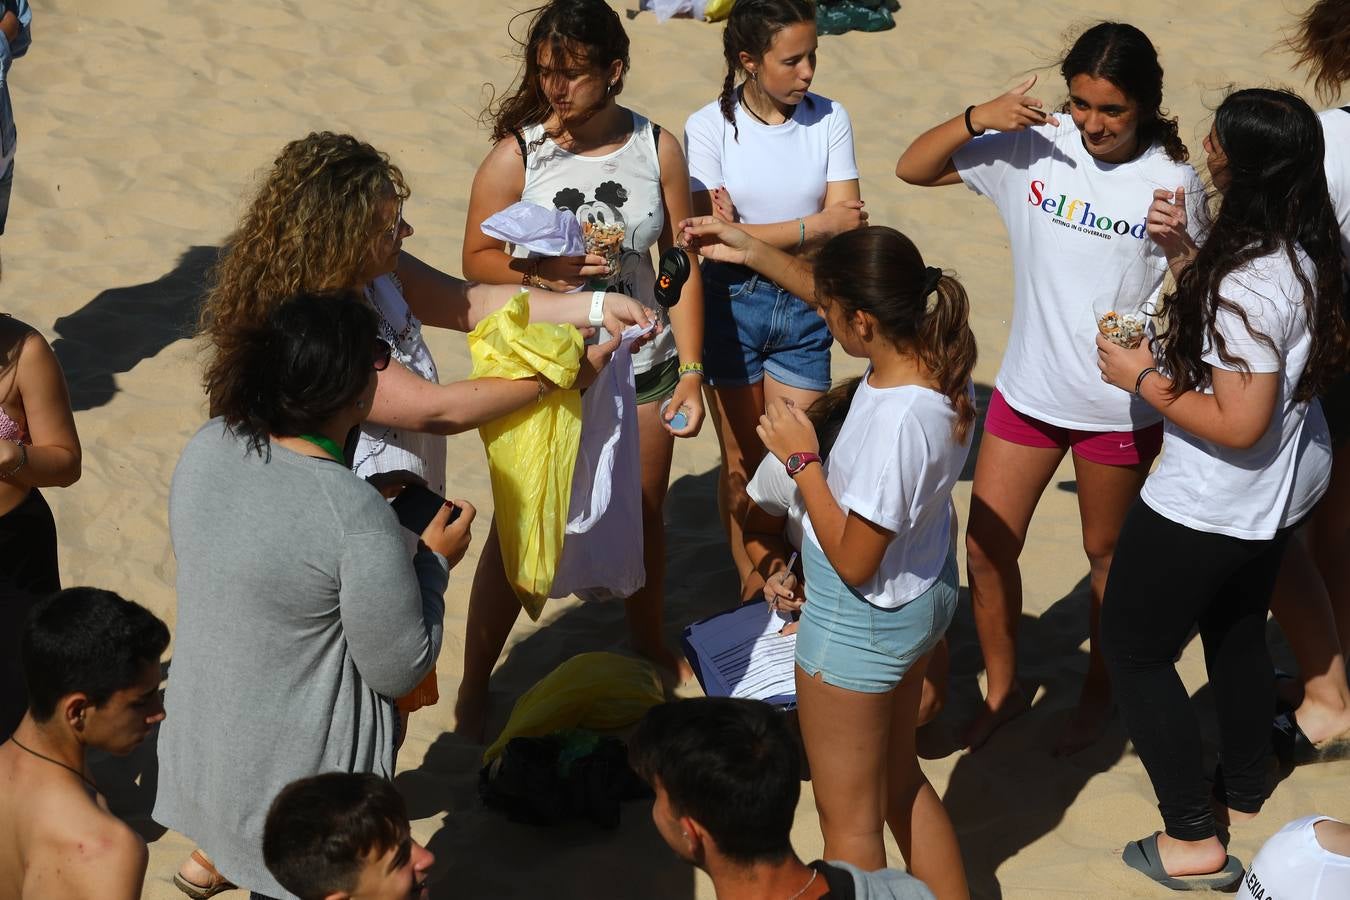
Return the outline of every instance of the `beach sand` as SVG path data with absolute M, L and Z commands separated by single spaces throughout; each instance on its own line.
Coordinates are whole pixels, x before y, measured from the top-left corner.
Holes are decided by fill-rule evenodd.
M 33 48 L 10 72 L 20 139 L 0 307 L 36 325 L 53 341 L 70 379 L 86 458 L 79 484 L 48 492 L 59 524 L 63 581 L 115 589 L 174 621 L 174 563 L 165 522 L 168 485 L 180 449 L 204 417 L 197 348 L 187 339 L 204 271 L 238 215 L 252 179 L 285 142 L 314 129 L 351 130 L 392 155 L 415 191 L 404 213 L 417 230 L 406 249 L 456 274 L 471 176 L 490 144 L 476 121 L 488 82 L 505 87 L 516 71 L 505 27 L 520 0 L 412 0 L 381 6 L 337 0 L 213 4 L 142 0 L 107 5 L 54 0 L 36 9 Z M 852 117 L 870 221 L 897 226 L 914 238 L 931 263 L 958 271 L 971 295 L 981 356 L 976 376 L 987 396 L 1007 336 L 1011 297 L 1007 238 L 991 204 L 960 187 L 925 191 L 902 185 L 892 176 L 896 156 L 919 131 L 999 92 L 1055 58 L 1069 35 L 1097 17 L 1128 17 L 1158 43 L 1167 73 L 1167 101 L 1195 152 L 1226 84 L 1306 87 L 1277 44 L 1298 5 L 1247 0 L 1180 4 L 1167 0 L 1003 3 L 911 0 L 890 33 L 822 38 L 816 91 L 844 102 Z M 981 666 L 967 602 L 951 630 L 954 678 L 949 708 L 924 738 L 925 770 L 952 812 L 976 897 L 1151 897 L 1163 892 L 1119 864 L 1122 844 L 1160 827 L 1147 779 L 1117 720 L 1101 744 L 1067 760 L 1048 751 L 1075 698 L 1086 666 L 1087 592 L 1071 465 L 1063 466 L 1039 506 L 1023 559 L 1026 599 L 1020 676 L 1036 693 L 1035 708 L 974 754 L 956 752 L 949 736 L 978 703 Z M 450 578 L 438 707 L 417 713 L 399 765 L 417 836 L 438 854 L 436 897 L 583 897 L 712 898 L 711 882 L 667 852 L 641 802 L 625 807 L 622 828 L 606 834 L 581 825 L 545 830 L 516 826 L 479 806 L 475 788 L 480 748 L 447 734 L 461 664 L 468 586 L 491 506 L 481 441 L 472 433 L 451 438 L 450 492 L 476 503 L 481 516 L 473 550 Z M 707 428 L 676 448 L 669 503 L 668 632 L 735 601 L 734 571 L 713 514 L 717 443 Z M 677 134 L 688 114 L 716 96 L 723 74 L 719 26 L 641 14 L 627 21 L 635 64 L 621 99 Z M 492 729 L 503 723 L 513 698 L 571 654 L 624 647 L 620 607 L 559 602 L 535 625 L 522 618 L 494 680 Z M 153 745 L 128 758 L 97 765 L 113 805 L 152 840 L 145 898 L 180 897 L 168 880 L 193 844 L 148 819 L 155 778 Z M 1349 762 L 1300 770 L 1281 785 L 1257 822 L 1234 829 L 1233 851 L 1246 861 L 1282 823 L 1314 810 L 1350 819 Z M 464 377 L 469 365 L 462 335 L 437 333 L 430 339 L 445 379 Z M 819 855 L 821 840 L 808 783 L 804 788 L 793 838 L 804 857 Z M 1198 641 L 1180 662 L 1214 740 Z M 1057 102 L 1063 87 L 1049 68 L 1037 93 Z M 860 363 L 839 354 L 836 376 L 858 374 Z M 970 482 L 962 482 L 956 504 L 965 513 Z

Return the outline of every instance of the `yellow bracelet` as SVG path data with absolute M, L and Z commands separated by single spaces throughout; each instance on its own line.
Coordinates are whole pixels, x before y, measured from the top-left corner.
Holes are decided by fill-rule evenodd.
M 704 368 L 701 362 L 680 363 L 677 372 L 679 377 L 689 374 L 696 374 L 701 377 L 704 373 Z

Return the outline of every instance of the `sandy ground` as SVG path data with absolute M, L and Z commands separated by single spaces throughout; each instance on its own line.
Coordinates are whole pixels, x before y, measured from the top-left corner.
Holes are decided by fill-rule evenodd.
M 409 250 L 456 273 L 470 178 L 489 145 L 476 120 L 488 82 L 506 86 L 516 69 L 505 27 L 522 0 L 406 0 L 397 4 L 284 0 L 219 3 L 137 0 L 114 4 L 52 0 L 37 8 L 32 51 L 10 73 L 21 139 L 0 307 L 38 326 L 53 342 L 70 378 L 86 460 L 83 479 L 71 489 L 49 492 L 58 519 L 64 580 L 116 589 L 174 622 L 174 565 L 165 521 L 168 484 L 179 450 L 204 417 L 195 346 L 187 339 L 204 270 L 233 223 L 252 178 L 288 140 L 320 128 L 353 131 L 394 156 L 415 191 L 405 213 L 417 228 Z M 1169 103 L 1194 149 L 1226 84 L 1304 84 L 1276 44 L 1300 3 L 1254 0 L 1070 2 L 911 1 L 890 33 L 823 38 L 816 89 L 845 103 L 854 122 L 863 189 L 873 220 L 910 233 L 932 262 L 959 271 L 971 293 L 982 354 L 976 378 L 990 385 L 1006 338 L 1011 298 L 1006 235 L 991 205 L 960 187 L 923 192 L 893 178 L 895 157 L 917 132 L 1053 62 L 1067 35 L 1098 17 L 1129 17 L 1162 49 Z M 1063 467 L 1039 508 L 1023 561 L 1026 590 L 1021 676 L 1036 692 L 1035 708 L 974 755 L 951 750 L 950 732 L 974 710 L 981 671 L 967 604 L 953 627 L 954 681 L 949 709 L 924 739 L 927 774 L 949 804 L 976 897 L 1145 897 L 1160 894 L 1116 859 L 1122 844 L 1159 826 L 1148 782 L 1117 721 L 1101 744 L 1066 761 L 1048 754 L 1086 668 L 1087 597 L 1071 466 Z M 460 666 L 467 590 L 476 548 L 452 575 L 440 672 L 441 705 L 417 715 L 399 762 L 417 833 L 438 855 L 437 897 L 713 897 L 711 882 L 667 853 L 640 803 L 630 806 L 617 833 L 575 827 L 546 831 L 517 826 L 481 808 L 475 793 L 478 747 L 447 735 Z M 734 601 L 733 569 L 713 517 L 717 441 L 707 430 L 677 447 L 668 511 L 671 552 L 667 583 L 669 631 Z M 648 12 L 628 21 L 635 64 L 623 100 L 678 134 L 688 114 L 717 94 L 722 74 L 719 28 L 689 20 L 661 24 Z M 537 626 L 521 621 L 493 684 L 495 728 L 518 693 L 576 651 L 622 648 L 624 628 L 618 607 L 556 603 Z M 174 898 L 168 878 L 192 844 L 148 820 L 155 779 L 153 746 L 128 760 L 99 767 L 113 803 L 153 841 L 145 898 Z M 1258 822 L 1235 830 L 1233 850 L 1246 860 L 1284 821 L 1315 810 L 1350 818 L 1350 762 L 1299 771 L 1281 785 Z M 451 439 L 451 491 L 491 509 L 481 442 L 471 433 Z M 462 377 L 469 367 L 463 337 L 437 333 L 431 340 L 445 379 Z M 802 855 L 816 856 L 822 844 L 807 784 L 794 836 Z M 1214 737 L 1199 647 L 1191 646 L 1180 664 Z M 1046 74 L 1041 96 L 1058 99 L 1062 85 Z M 861 366 L 840 355 L 836 375 L 856 374 Z M 970 483 L 963 482 L 956 501 L 964 511 Z

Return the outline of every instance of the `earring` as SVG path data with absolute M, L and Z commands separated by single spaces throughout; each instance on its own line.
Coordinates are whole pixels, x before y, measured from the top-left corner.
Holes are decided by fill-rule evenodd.
M 757 70 L 750 70 L 749 74 L 751 79 L 757 81 Z
M 365 401 L 359 399 L 356 403 L 356 407 L 358 410 L 362 410 L 366 407 Z

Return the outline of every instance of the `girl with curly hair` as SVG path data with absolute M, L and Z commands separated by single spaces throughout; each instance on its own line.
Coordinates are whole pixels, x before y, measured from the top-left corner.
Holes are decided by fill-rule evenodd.
M 976 749 L 1002 724 L 1030 706 L 1016 678 L 1017 625 L 1022 607 L 1020 557 L 1034 510 L 1066 452 L 1072 454 L 1091 595 L 1089 668 L 1074 715 L 1056 743 L 1056 753 L 1071 753 L 1093 742 L 1109 719 L 1112 697 L 1097 638 L 1103 592 L 1119 528 L 1161 446 L 1162 428 L 1157 411 L 1100 383 L 1091 355 L 1100 307 L 1111 308 L 1118 290 L 1147 299 L 1160 289 L 1166 266 L 1162 253 L 1146 239 L 1143 219 L 1153 189 L 1175 190 L 1196 209 L 1203 193 L 1173 119 L 1163 109 L 1163 71 L 1150 38 L 1130 24 L 1103 22 L 1081 33 L 1058 67 L 1069 94 L 1057 117 L 1030 93 L 1035 76 L 997 98 L 975 105 L 916 138 L 899 159 L 895 173 L 904 181 L 920 186 L 965 185 L 994 202 L 1009 231 L 1014 278 L 1012 326 L 987 415 L 976 467 L 966 539 L 968 578 L 987 678 L 984 708 L 965 731 L 964 740 Z
M 1101 630 L 1104 655 L 1127 731 L 1154 787 L 1165 830 L 1127 846 L 1124 862 L 1172 889 L 1229 888 L 1242 876 L 1242 865 L 1225 854 L 1213 808 L 1234 824 L 1258 813 L 1267 794 L 1275 692 L 1265 631 L 1271 596 L 1287 542 L 1328 488 L 1331 466 L 1330 434 L 1316 397 L 1344 369 L 1347 332 L 1343 306 L 1340 236 L 1323 171 L 1323 129 L 1309 104 L 1292 93 L 1260 88 L 1236 91 L 1221 103 L 1204 143 L 1209 171 L 1221 199 L 1212 225 L 1198 249 L 1187 230 L 1188 216 L 1166 190 L 1156 190 L 1146 226 L 1177 275 L 1176 289 L 1164 297 L 1166 320 L 1153 345 L 1127 349 L 1098 336 L 1100 379 L 1147 404 L 1165 417 L 1164 453 L 1123 524 L 1107 583 Z M 1174 662 L 1198 628 L 1218 717 L 1221 761 L 1210 786 L 1205 778 L 1199 721 Z
M 617 13 L 603 0 L 554 0 L 534 12 L 521 47 L 523 70 L 514 88 L 488 111 L 494 144 L 475 175 L 466 222 L 462 265 L 467 276 L 486 282 L 521 283 L 569 292 L 589 285 L 611 286 L 637 299 L 671 328 L 650 342 L 634 358 L 641 471 L 645 586 L 625 601 L 631 641 L 637 651 L 685 679 L 690 673 L 687 663 L 668 648 L 662 638 L 665 532 L 663 513 L 675 437 L 694 437 L 703 421 L 703 304 L 694 256 L 675 261 L 693 270 L 667 314 L 658 304 L 652 248 L 662 251 L 662 278 L 674 250 L 673 224 L 690 215 L 689 177 L 677 138 L 618 101 L 629 66 L 629 40 Z M 469 609 L 464 675 L 456 708 L 459 731 L 473 736 L 481 732 L 490 675 L 521 607 L 495 577 L 476 579 Z M 592 249 L 584 256 L 534 258 L 482 233 L 483 219 L 521 200 L 575 213 Z M 494 529 L 481 558 L 480 568 L 499 564 Z
M 419 481 L 444 496 L 446 456 L 444 435 L 462 432 L 536 402 L 557 387 L 542 378 L 510 380 L 488 378 L 439 384 L 436 365 L 422 334 L 423 324 L 467 333 L 485 316 L 507 302 L 520 288 L 470 283 L 443 273 L 401 249 L 414 230 L 402 213 L 411 189 L 386 154 L 350 135 L 321 132 L 288 143 L 267 173 L 216 266 L 199 321 L 212 361 L 232 355 L 282 300 L 300 293 L 356 290 L 375 311 L 378 334 L 392 349 L 393 362 L 376 375 L 373 401 L 348 464 L 360 475 L 392 489 L 408 481 Z M 531 311 L 534 318 L 589 327 L 593 298 L 532 291 Z M 599 305 L 603 321 L 617 332 L 627 324 L 648 322 L 646 310 L 626 296 L 609 292 Z M 186 893 L 195 888 L 205 896 L 226 882 L 204 859 L 188 861 L 180 873 Z M 399 706 L 404 715 L 438 700 L 434 670 Z M 588 384 L 618 342 L 589 348 L 577 386 Z M 219 390 L 207 385 L 213 414 L 220 406 Z M 495 574 L 508 592 L 505 572 Z

